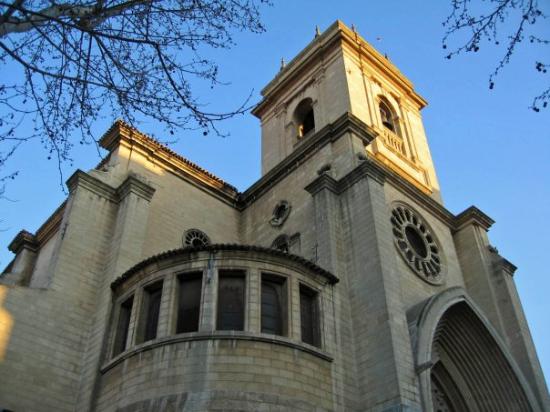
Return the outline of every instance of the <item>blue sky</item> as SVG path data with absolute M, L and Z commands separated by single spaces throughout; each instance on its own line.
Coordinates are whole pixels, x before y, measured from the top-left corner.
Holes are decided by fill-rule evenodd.
M 537 114 L 528 109 L 532 98 L 548 84 L 549 75 L 543 76 L 534 70 L 534 62 L 548 57 L 548 51 L 526 43 L 516 54 L 497 79 L 494 91 L 488 90 L 488 76 L 505 50 L 483 44 L 479 53 L 446 60 L 441 45 L 443 33 L 442 23 L 450 9 L 449 1 L 346 1 L 336 2 L 307 0 L 298 2 L 279 1 L 262 13 L 268 31 L 260 36 L 247 33 L 236 34 L 237 46 L 229 50 L 216 50 L 208 53 L 220 62 L 221 78 L 230 84 L 212 91 L 198 83 L 196 89 L 211 110 L 230 110 L 237 107 L 252 91 L 254 101 L 259 101 L 259 91 L 278 71 L 282 56 L 287 62 L 313 39 L 316 24 L 323 30 L 338 18 L 348 25 L 354 24 L 361 35 L 399 67 L 429 104 L 423 111 L 423 119 L 439 178 L 445 205 L 451 212 L 457 213 L 474 204 L 497 221 L 488 235 L 501 254 L 519 267 L 515 279 L 546 376 L 550 376 L 550 298 L 550 266 L 547 262 L 550 204 L 550 108 Z M 12 258 L 6 246 L 20 229 L 35 231 L 64 199 L 56 164 L 46 160 L 47 154 L 30 143 L 16 155 L 8 166 L 21 171 L 20 176 L 6 188 L 8 197 L 13 200 L 0 202 L 0 266 L 4 267 Z M 260 123 L 251 115 L 242 115 L 224 122 L 220 128 L 231 135 L 222 138 L 191 132 L 183 132 L 172 149 L 243 190 L 260 177 Z M 77 147 L 73 154 L 74 164 L 64 166 L 64 180 L 77 168 L 88 170 L 100 161 L 93 147 Z M 162 128 L 153 123 L 142 123 L 139 129 L 162 139 Z M 100 135 L 117 115 L 113 114 L 112 118 L 97 124 L 96 133 Z M 550 39 L 550 24 L 546 24 L 541 33 Z

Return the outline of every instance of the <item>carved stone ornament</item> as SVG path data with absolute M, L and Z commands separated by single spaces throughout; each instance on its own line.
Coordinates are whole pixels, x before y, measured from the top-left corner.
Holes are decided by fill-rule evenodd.
M 282 201 L 278 202 L 273 211 L 270 221 L 271 226 L 278 227 L 282 226 L 288 217 L 290 213 L 291 207 L 289 203 L 285 200 L 280 200 Z
M 419 215 L 407 206 L 402 204 L 398 204 L 394 208 L 391 213 L 392 230 L 396 247 L 401 256 L 414 273 L 430 284 L 439 285 L 443 283 L 443 258 L 441 253 L 439 244 L 428 225 Z
M 199 247 L 208 245 L 211 243 L 209 237 L 203 232 L 197 229 L 189 229 L 184 233 L 183 240 L 183 247 Z

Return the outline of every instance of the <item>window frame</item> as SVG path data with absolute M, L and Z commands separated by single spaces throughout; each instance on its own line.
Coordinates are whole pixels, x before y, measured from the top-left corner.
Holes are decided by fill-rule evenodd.
M 260 333 L 270 334 L 272 335 L 288 337 L 289 335 L 289 314 L 290 310 L 289 287 L 289 280 L 287 276 L 276 274 L 269 272 L 260 272 L 260 303 L 259 307 L 260 315 L 259 317 L 260 321 Z M 280 333 L 273 333 L 264 331 L 264 283 L 268 283 L 276 286 L 279 290 L 279 295 Z
M 401 131 L 400 120 L 396 110 L 393 105 L 389 102 L 387 98 L 383 96 L 378 96 L 378 113 L 380 120 L 381 126 L 392 133 L 401 138 L 403 138 L 403 135 Z M 393 128 L 389 127 L 385 124 L 384 119 L 382 115 L 382 111 L 389 113 L 389 123 Z
M 110 364 L 149 348 L 177 342 L 210 339 L 225 339 L 229 336 L 238 336 L 242 339 L 258 339 L 262 341 L 290 345 L 307 352 L 314 353 L 330 361 L 330 355 L 323 352 L 322 346 L 325 341 L 322 310 L 326 284 L 309 271 L 281 262 L 281 255 L 271 255 L 268 261 L 258 260 L 255 254 L 246 258 L 239 255 L 232 257 L 223 255 L 215 262 L 211 278 L 207 273 L 212 254 L 204 254 L 205 259 L 196 260 L 193 256 L 183 264 L 163 266 L 150 265 L 150 271 L 141 269 L 133 279 L 112 288 L 114 295 L 113 312 L 110 329 Z M 181 281 L 187 280 L 193 278 L 201 278 L 199 292 L 198 285 L 194 288 L 197 294 L 194 305 L 199 304 L 198 330 L 177 332 L 178 313 L 182 313 L 179 307 Z M 224 287 L 224 277 L 240 277 L 237 311 L 242 310 L 238 316 L 229 317 L 226 325 L 221 323 L 220 288 Z M 277 304 L 281 321 L 273 330 L 266 329 L 262 314 L 262 285 L 266 282 L 273 281 L 279 285 Z M 147 316 L 147 293 L 158 283 L 159 299 L 156 340 L 148 340 L 144 333 L 144 326 Z M 312 302 L 314 332 L 308 335 L 315 337 L 303 340 L 301 334 L 300 291 L 309 290 L 315 299 Z M 122 345 L 118 324 L 121 304 L 127 306 L 126 321 L 126 343 Z M 130 308 L 128 299 L 133 299 Z M 333 284 L 327 274 L 328 283 Z M 299 238 L 298 232 L 292 238 Z M 231 296 L 231 292 L 227 292 L 226 296 Z
M 295 123 L 296 129 L 296 136 L 298 140 L 300 140 L 316 132 L 316 119 L 314 107 L 314 100 L 310 97 L 306 97 L 299 102 L 296 106 L 294 110 L 293 119 Z M 310 120 L 312 124 L 310 128 L 306 131 L 304 131 L 304 127 L 306 123 L 306 119 L 308 121 Z
M 115 357 L 124 352 L 132 345 L 128 344 L 131 328 L 132 317 L 134 309 L 135 300 L 135 293 L 132 293 L 120 298 L 117 303 L 116 322 L 112 322 L 114 327 L 113 334 L 112 353 L 112 357 Z M 121 336 L 121 322 L 123 310 L 127 315 L 127 320 L 125 320 L 124 332 Z M 120 337 L 124 335 L 124 339 Z
M 298 293 L 299 299 L 298 303 L 300 318 L 300 342 L 311 345 L 322 349 L 322 335 L 321 331 L 322 327 L 321 310 L 321 305 L 320 301 L 321 291 L 318 290 L 304 283 L 300 282 L 298 284 Z M 309 341 L 304 339 L 304 316 L 302 302 L 302 295 L 307 296 L 311 303 L 310 306 L 312 310 L 311 315 L 312 320 L 310 330 L 312 339 Z
M 173 334 L 177 334 L 198 332 L 200 329 L 204 302 L 203 301 L 204 281 L 205 277 L 204 270 L 200 269 L 177 273 L 175 276 L 176 291 L 175 300 L 173 307 L 174 324 L 173 325 Z M 183 282 L 197 280 L 200 279 L 200 285 L 198 293 L 199 294 L 198 313 L 198 317 L 196 330 L 190 331 L 179 331 L 181 311 L 182 285 Z
M 248 297 L 247 288 L 248 290 L 248 274 L 246 270 L 240 269 L 224 268 L 218 270 L 216 300 L 216 305 L 215 330 L 220 331 L 247 331 L 247 321 L 249 306 L 247 301 Z M 242 279 L 242 325 L 241 329 L 220 327 L 221 317 L 223 314 L 221 313 L 220 294 L 222 279 L 237 278 Z
M 141 289 L 141 297 L 140 310 L 136 336 L 136 344 L 144 343 L 158 338 L 159 327 L 160 323 L 163 295 L 164 295 L 165 277 L 157 278 L 146 284 Z M 150 317 L 152 313 L 151 300 L 151 295 L 155 293 L 159 293 L 158 300 L 158 306 L 154 328 L 155 332 L 153 337 L 148 335 L 150 328 L 153 328 Z

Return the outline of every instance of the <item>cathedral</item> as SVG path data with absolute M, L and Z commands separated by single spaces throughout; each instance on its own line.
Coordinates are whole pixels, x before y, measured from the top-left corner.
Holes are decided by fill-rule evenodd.
M 77 171 L 67 180 L 68 197 L 34 234 L 22 229 L 8 246 L 15 256 L 0 277 L 0 412 L 304 411 L 457 412 L 468 411 L 550 411 L 550 398 L 514 282 L 515 266 L 499 254 L 487 237 L 493 220 L 473 205 L 456 216 L 444 207 L 420 112 L 427 103 L 400 70 L 351 29 L 337 20 L 288 63 L 262 91 L 262 101 L 251 111 L 261 122 L 262 177 L 244 193 L 121 120 L 114 123 L 99 142 L 109 153 L 93 171 Z

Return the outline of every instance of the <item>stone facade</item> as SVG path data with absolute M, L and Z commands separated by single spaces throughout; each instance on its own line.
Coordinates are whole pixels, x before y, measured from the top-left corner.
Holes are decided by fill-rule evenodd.
M 262 92 L 264 99 L 253 111 L 262 123 L 262 178 L 243 193 L 123 122 L 115 122 L 100 142 L 110 153 L 94 171 L 77 171 L 68 181 L 69 197 L 35 234 L 21 231 L 9 246 L 16 256 L 0 277 L 0 411 L 201 411 L 205 410 L 314 411 L 550 410 L 549 396 L 513 280 L 514 266 L 496 252 L 486 236 L 493 221 L 474 206 L 455 216 L 442 205 L 436 175 L 419 111 L 427 104 L 400 71 L 351 30 L 338 21 L 303 50 Z

